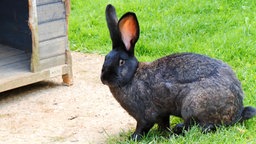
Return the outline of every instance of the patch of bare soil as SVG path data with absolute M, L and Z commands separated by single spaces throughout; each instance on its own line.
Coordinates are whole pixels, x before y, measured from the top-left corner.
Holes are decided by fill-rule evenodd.
M 40 144 L 51 143 L 105 143 L 108 135 L 115 135 L 124 130 L 130 129 L 135 126 L 135 121 L 123 110 L 110 93 L 108 87 L 100 83 L 100 73 L 104 58 L 102 56 L 90 54 L 83 54 L 74 52 L 72 53 L 73 63 L 74 85 L 70 87 L 63 86 L 61 77 L 59 77 L 20 88 L 5 92 L 0 93 L 0 143 L 9 144 L 19 143 L 23 144 L 42 143 Z

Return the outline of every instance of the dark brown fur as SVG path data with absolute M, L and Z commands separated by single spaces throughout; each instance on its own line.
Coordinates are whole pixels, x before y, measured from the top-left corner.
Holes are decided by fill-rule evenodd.
M 141 136 L 149 131 L 156 122 L 161 130 L 166 130 L 170 128 L 169 119 L 170 114 L 180 117 L 184 120 L 184 124 L 177 125 L 174 130 L 179 133 L 182 128 L 187 129 L 195 123 L 199 124 L 205 132 L 219 125 L 231 125 L 239 121 L 248 119 L 256 115 L 256 109 L 252 107 L 243 107 L 243 93 L 241 85 L 231 68 L 226 64 L 221 61 L 210 58 L 199 54 L 187 53 L 175 54 L 161 58 L 151 63 L 141 63 L 134 57 L 133 50 L 139 35 L 135 37 L 124 37 L 131 35 L 122 33 L 128 30 L 119 30 L 114 27 L 119 25 L 111 20 L 115 19 L 115 12 L 113 7 L 109 5 L 106 10 L 107 20 L 113 44 L 113 49 L 106 57 L 102 70 L 101 79 L 103 83 L 109 86 L 111 92 L 115 98 L 128 113 L 136 119 L 137 123 L 136 131 L 132 135 L 132 139 L 140 139 Z M 136 15 L 132 13 L 127 13 L 118 21 L 127 22 L 122 20 L 130 20 L 136 23 Z M 125 39 L 132 43 L 127 46 Z M 123 29 L 122 25 L 118 28 Z M 136 30 L 139 31 L 139 25 Z M 137 31 L 133 29 L 133 33 Z
M 144 131 L 148 131 L 155 123 L 158 123 L 161 129 L 169 128 L 169 116 L 174 115 L 183 118 L 185 122 L 190 123 L 191 118 L 196 119 L 199 124 L 203 126 L 210 124 L 214 124 L 218 125 L 224 124 L 229 125 L 235 123 L 240 119 L 243 108 L 242 102 L 243 100 L 243 95 L 240 83 L 235 76 L 230 67 L 220 61 L 214 60 L 204 56 L 195 54 L 176 54 L 157 60 L 152 63 L 140 63 L 132 81 L 123 87 L 109 87 L 113 95 L 125 110 L 136 119 L 139 125 L 148 126 L 149 128 Z M 136 132 L 140 134 L 143 130 L 137 129 Z

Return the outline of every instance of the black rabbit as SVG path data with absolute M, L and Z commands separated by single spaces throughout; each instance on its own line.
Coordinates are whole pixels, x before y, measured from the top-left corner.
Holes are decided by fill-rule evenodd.
M 230 125 L 251 118 L 256 115 L 256 109 L 252 107 L 243 107 L 243 93 L 241 85 L 231 68 L 226 64 L 219 60 L 213 59 L 199 54 L 187 53 L 173 54 L 162 58 L 150 63 L 139 63 L 134 55 L 134 48 L 139 36 L 140 28 L 135 13 L 129 12 L 125 14 L 118 20 L 116 15 L 115 8 L 111 5 L 106 6 L 106 19 L 112 42 L 112 51 L 106 56 L 101 75 L 101 80 L 103 84 L 108 85 L 111 92 L 115 98 L 128 113 L 136 119 L 137 123 L 136 131 L 132 135 L 132 139 L 140 139 L 142 135 L 147 133 L 156 122 L 161 130 L 168 130 L 170 125 L 169 120 L 170 115 L 181 117 L 184 121 L 184 124 L 178 124 L 174 129 L 177 133 L 184 129 L 188 130 L 191 125 L 196 124 L 200 125 L 205 132 L 212 129 L 219 125 Z

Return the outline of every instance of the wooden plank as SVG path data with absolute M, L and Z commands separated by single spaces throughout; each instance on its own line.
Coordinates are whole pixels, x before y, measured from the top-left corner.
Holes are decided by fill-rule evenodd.
M 66 63 L 68 66 L 68 70 L 67 74 L 66 74 L 62 76 L 63 80 L 63 83 L 67 85 L 68 86 L 74 85 L 73 84 L 73 76 L 72 65 L 72 61 L 71 52 L 68 50 L 66 50 Z
M 0 67 L 0 77 L 1 75 L 0 79 L 6 79 L 10 77 L 12 77 L 16 75 L 22 74 L 28 72 L 30 72 L 30 66 L 29 68 L 30 60 L 26 60 L 24 61 L 18 62 L 11 64 L 10 64 Z
M 39 63 L 39 46 L 38 29 L 38 24 L 37 13 L 36 0 L 29 0 L 29 19 L 28 24 L 31 31 L 32 45 L 31 63 L 31 70 L 32 72 L 36 72 L 38 71 Z
M 17 49 L 4 45 L 0 44 L 0 59 L 5 59 L 3 58 L 9 57 L 15 55 L 25 53 L 22 51 Z
M 18 62 L 26 60 L 28 60 L 28 58 L 25 54 L 25 53 L 21 54 L 20 54 L 4 58 L 0 59 L 0 66 L 2 66 Z
M 18 50 L 14 48 L 7 45 L 0 44 L 0 53 L 8 51 L 15 51 Z M 8 49 L 8 50 L 7 51 L 7 49 Z
M 57 66 L 65 64 L 65 54 L 63 55 L 55 56 L 53 57 L 41 60 L 40 61 L 40 70 L 42 70 Z
M 24 54 L 24 52 L 22 51 L 10 51 L 6 52 L 0 53 L 0 60 L 3 59 L 13 56 L 18 55 Z
M 66 27 L 67 35 L 68 35 L 69 21 L 68 22 L 71 9 L 70 4 L 71 3 L 70 0 L 65 0 L 64 4 L 65 2 L 66 14 Z
M 5 54 L 9 52 L 9 53 L 16 52 L 24 52 L 22 50 L 14 49 L 16 48 L 6 47 L 7 46 L 3 47 L 0 45 L 0 57 Z
M 64 19 L 60 19 L 62 20 L 54 21 L 50 22 L 41 24 L 38 26 L 38 32 L 39 42 L 40 42 L 56 38 L 66 36 L 67 32 L 66 34 L 66 20 Z
M 20 61 L 15 63 L 11 63 L 7 65 L 1 66 L 0 69 L 0 73 L 1 75 L 5 73 L 11 73 L 13 71 L 21 71 L 19 70 L 24 71 L 29 71 L 29 61 L 31 60 L 22 60 L 24 61 Z
M 22 86 L 23 86 L 37 82 L 47 79 L 51 78 L 51 69 L 46 69 L 46 70 L 34 73 L 30 72 L 25 72 L 21 74 L 17 75 L 15 75 L 12 77 L 7 78 L 0 81 L 0 93 L 4 91 L 5 91 Z M 67 73 L 68 69 L 67 65 L 60 65 L 62 66 L 58 66 L 62 69 L 60 75 L 63 75 Z
M 24 51 L 19 50 L 6 45 L 1 45 L 0 43 L 0 52 L 1 50 L 0 57 L 0 81 L 21 73 L 28 72 L 30 71 L 30 63 L 29 56 L 26 55 Z
M 65 19 L 65 6 L 63 2 L 57 2 L 59 3 L 54 3 L 38 6 L 37 10 L 38 18 L 38 22 L 39 24 L 52 21 L 60 19 Z
M 40 5 L 52 3 L 64 1 L 62 0 L 37 0 L 37 5 Z
M 5 67 L 3 66 L 7 66 L 15 63 L 18 63 L 29 60 L 29 56 L 27 56 L 25 52 L 8 46 L 4 45 L 0 45 L 0 52 L 1 50 L 0 57 L 0 71 L 3 72 Z
M 53 39 L 48 41 L 40 42 L 39 45 L 39 53 L 41 61 L 43 59 L 44 59 L 52 57 L 63 54 L 65 54 L 65 51 L 67 47 L 67 37 L 65 36 L 66 37 L 62 37 L 55 39 Z

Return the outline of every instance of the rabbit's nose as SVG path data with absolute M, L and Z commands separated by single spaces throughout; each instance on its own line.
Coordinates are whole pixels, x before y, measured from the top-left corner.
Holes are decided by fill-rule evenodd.
M 103 68 L 101 70 L 101 74 L 103 74 L 107 72 L 109 70 L 103 66 Z
M 109 77 L 108 73 L 106 69 L 102 69 L 101 75 L 100 78 L 102 83 L 106 85 L 107 83 L 108 85 L 108 81 Z
M 101 73 L 104 73 L 105 71 L 105 69 L 103 67 L 101 70 Z
M 105 73 L 104 75 L 105 71 L 103 68 L 101 72 L 100 78 L 103 84 L 105 84 L 105 79 L 104 77 Z
M 109 66 L 107 65 L 109 64 L 104 63 L 102 67 L 101 72 L 106 72 Z

